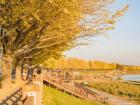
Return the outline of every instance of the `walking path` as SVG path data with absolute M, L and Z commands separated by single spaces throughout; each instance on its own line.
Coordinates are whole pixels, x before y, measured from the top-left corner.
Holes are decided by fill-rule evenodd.
M 96 89 L 90 88 L 91 90 L 105 97 L 107 97 L 109 103 L 113 104 L 114 105 L 139 105 L 134 102 L 126 100 L 118 96 L 115 96 L 105 92 L 100 91 Z M 89 88 L 89 87 L 88 86 L 88 88 Z
M 26 85 L 27 82 L 25 81 L 16 81 L 16 83 L 14 84 L 10 83 L 12 84 L 8 84 L 10 85 L 1 89 L 0 90 L 0 100 L 1 100 L 6 96 L 10 94 L 8 93 L 11 93 L 17 89 L 17 88 L 21 88 L 22 86 Z
M 11 89 L 10 92 L 8 90 L 9 93 L 4 96 L 6 97 L 1 98 L 0 103 L 0 105 L 23 105 L 22 94 L 22 86 L 28 85 L 30 83 L 28 82 L 25 83 L 24 81 L 24 84 L 17 86 L 16 84 L 17 88 L 16 87 Z M 4 91 L 4 90 L 3 89 L 3 91 Z M 6 91 L 7 91 L 7 90 L 6 89 Z
M 8 86 L 10 87 L 4 90 L 4 88 L 0 90 L 0 96 L 1 94 L 0 101 L 0 105 L 41 105 L 42 97 L 41 98 L 42 94 L 42 82 L 43 84 L 42 80 L 41 75 L 37 76 L 36 76 L 35 80 L 34 78 L 32 82 L 30 81 L 21 81 L 11 85 L 14 85 L 12 86 Z M 33 100 L 33 103 L 30 102 Z
M 21 88 L 19 88 L 17 89 L 13 92 L 7 96 L 3 99 L 1 100 L 0 105 L 22 105 L 23 104 L 21 99 L 22 97 L 22 95 Z

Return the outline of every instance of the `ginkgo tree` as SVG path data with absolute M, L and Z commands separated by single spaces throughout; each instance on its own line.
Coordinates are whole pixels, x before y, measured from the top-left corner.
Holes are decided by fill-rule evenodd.
M 4 58 L 3 59 L 3 76 L 8 76 L 9 78 L 11 68 L 17 69 L 15 68 L 20 62 L 25 63 L 30 63 L 34 65 L 42 64 L 46 60 L 51 57 L 57 57 L 61 56 L 63 52 L 82 43 L 76 43 L 78 38 L 82 38 L 99 35 L 112 28 L 118 17 L 123 15 L 123 13 L 127 10 L 128 6 L 126 6 L 122 9 L 114 13 L 110 12 L 109 5 L 115 1 L 113 0 L 0 0 L 0 44 L 3 49 Z

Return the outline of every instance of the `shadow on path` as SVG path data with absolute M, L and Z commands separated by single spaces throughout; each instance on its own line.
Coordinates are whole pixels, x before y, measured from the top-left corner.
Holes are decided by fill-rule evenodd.
M 1 99 L 0 105 L 22 105 L 23 103 L 21 99 L 22 99 L 22 94 L 21 90 L 23 89 L 20 88 L 16 90 L 8 96 L 6 97 L 2 100 Z

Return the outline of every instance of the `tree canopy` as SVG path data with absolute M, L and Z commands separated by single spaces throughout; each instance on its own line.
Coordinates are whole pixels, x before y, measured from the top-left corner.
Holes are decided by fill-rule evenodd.
M 57 60 L 56 60 L 53 58 L 51 58 L 47 61 L 46 62 L 47 66 L 46 67 L 47 69 L 51 69 L 54 70 L 52 69 L 65 70 L 133 70 L 131 71 L 136 70 L 140 70 L 140 66 L 129 65 L 125 65 L 116 63 L 108 63 L 104 61 L 91 60 L 87 60 L 76 58 L 69 58 L 71 57 L 67 58 L 66 57 L 64 58 L 62 57 L 61 59 Z
M 103 33 L 108 30 L 112 29 L 118 17 L 123 15 L 123 13 L 127 10 L 128 6 L 125 6 L 124 8 L 113 13 L 109 9 L 109 5 L 115 1 L 113 0 L 0 0 L 0 32 L 1 30 L 0 39 L 0 44 L 3 48 L 4 56 L 10 55 L 12 59 L 13 64 L 16 65 L 20 62 L 29 63 L 29 62 L 34 65 L 42 64 L 43 62 L 51 57 L 53 58 L 57 58 L 61 56 L 63 52 L 67 50 L 80 44 L 84 44 L 84 43 L 76 41 L 80 38 L 84 38 L 86 37 L 99 35 Z

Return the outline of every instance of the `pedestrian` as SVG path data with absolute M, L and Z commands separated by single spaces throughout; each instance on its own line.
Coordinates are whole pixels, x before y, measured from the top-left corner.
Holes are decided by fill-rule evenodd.
M 37 71 L 36 68 L 33 72 L 33 75 L 34 79 L 35 79 L 37 75 Z
M 15 83 L 16 73 L 15 67 L 14 69 L 13 67 L 11 71 L 12 83 Z
M 27 75 L 26 80 L 27 80 L 31 81 L 32 79 L 32 73 L 31 66 L 29 66 L 27 73 Z

